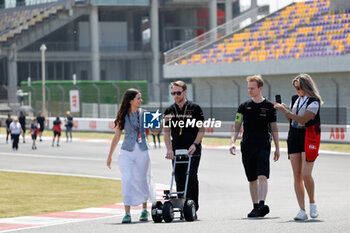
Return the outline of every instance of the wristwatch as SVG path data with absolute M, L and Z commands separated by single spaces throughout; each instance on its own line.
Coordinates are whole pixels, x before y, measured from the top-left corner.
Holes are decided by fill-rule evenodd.
M 194 142 L 191 144 L 195 145 L 196 149 L 197 148 L 199 144 L 198 144 Z

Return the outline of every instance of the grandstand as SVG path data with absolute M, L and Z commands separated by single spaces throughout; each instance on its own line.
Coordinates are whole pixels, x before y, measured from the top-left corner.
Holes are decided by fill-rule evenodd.
M 63 9 L 63 6 L 50 6 L 46 7 L 32 9 L 18 10 L 20 11 L 5 12 L 0 15 L 0 42 L 5 43 L 12 39 L 16 36 L 20 35 L 24 30 L 29 30 L 29 27 L 35 27 L 35 25 L 42 22 L 46 19 L 55 15 L 58 11 Z
M 205 49 L 199 54 L 195 54 L 189 59 L 183 59 L 179 64 L 199 64 L 208 63 L 260 61 L 286 59 L 295 59 L 307 57 L 326 56 L 338 56 L 350 52 L 350 10 L 345 10 L 334 12 L 329 11 L 329 1 L 325 0 L 315 0 L 313 1 L 295 3 L 255 24 L 250 27 L 246 28 L 240 33 L 236 33 L 230 38 L 225 39 L 222 43 L 215 44 L 212 48 Z
M 281 94 L 285 103 L 289 103 L 290 96 L 294 94 L 294 90 L 291 86 L 291 80 L 299 73 L 308 72 L 316 81 L 325 100 L 325 106 L 328 110 L 328 115 L 324 117 L 330 123 L 338 123 L 334 114 L 337 109 L 344 108 L 342 122 L 350 122 L 348 103 L 350 99 L 350 69 L 348 65 L 350 61 L 350 6 L 349 1 L 333 0 L 313 0 L 309 1 L 295 2 L 257 21 L 224 36 L 216 31 L 212 32 L 217 38 L 206 45 L 197 47 L 193 45 L 194 41 L 201 45 L 202 38 L 193 39 L 191 47 L 196 49 L 184 49 L 185 46 L 173 49 L 165 54 L 166 61 L 164 65 L 164 77 L 169 79 L 180 78 L 190 78 L 195 87 L 195 100 L 204 106 L 229 107 L 237 107 L 240 101 L 249 98 L 245 90 L 246 86 L 245 77 L 252 74 L 262 74 L 266 82 L 263 95 L 272 100 L 275 94 Z M 213 37 L 209 33 L 206 37 Z

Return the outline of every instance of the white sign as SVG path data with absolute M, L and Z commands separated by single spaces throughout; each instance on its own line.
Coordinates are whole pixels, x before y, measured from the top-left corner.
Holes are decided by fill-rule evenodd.
M 71 90 L 69 91 L 70 97 L 70 111 L 74 113 L 75 111 L 75 113 L 80 112 L 80 106 L 79 91 L 77 90 Z

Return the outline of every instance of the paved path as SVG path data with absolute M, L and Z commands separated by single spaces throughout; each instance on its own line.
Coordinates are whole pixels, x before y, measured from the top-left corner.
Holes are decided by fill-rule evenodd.
M 293 187 L 292 173 L 287 154 L 283 152 L 279 161 L 271 164 L 271 176 L 267 201 L 272 212 L 264 219 L 247 219 L 246 215 L 251 209 L 251 202 L 248 189 L 248 185 L 244 173 L 240 153 L 234 157 L 228 154 L 226 147 L 222 148 L 204 149 L 199 171 L 200 187 L 200 209 L 198 213 L 199 221 L 190 223 L 177 221 L 170 224 L 155 224 L 151 221 L 144 223 L 138 222 L 139 210 L 135 209 L 132 216 L 133 224 L 120 224 L 122 216 L 116 212 L 118 208 L 110 208 L 108 215 L 92 219 L 80 219 L 68 222 L 61 222 L 45 227 L 19 230 L 26 233 L 85 232 L 172 232 L 255 232 L 263 233 L 280 232 L 349 232 L 350 226 L 350 187 L 349 174 L 350 154 L 322 153 L 315 164 L 314 173 L 316 185 L 316 201 L 318 205 L 320 214 L 319 219 L 302 222 L 296 222 L 292 220 L 298 210 Z M 13 153 L 9 145 L 4 144 L 4 139 L 0 135 L 0 170 L 15 170 L 57 173 L 115 178 L 120 177 L 115 156 L 112 170 L 106 169 L 105 162 L 108 151 L 108 141 L 76 141 L 72 143 L 62 142 L 60 148 L 51 148 L 49 138 L 38 144 L 38 150 L 32 151 L 29 144 L 20 144 L 20 150 Z M 171 167 L 170 162 L 164 159 L 165 152 L 164 148 L 150 150 L 153 173 L 156 182 L 162 184 L 169 184 Z M 100 214 L 96 209 L 90 209 L 91 213 Z M 62 216 L 47 216 L 57 218 L 63 221 Z

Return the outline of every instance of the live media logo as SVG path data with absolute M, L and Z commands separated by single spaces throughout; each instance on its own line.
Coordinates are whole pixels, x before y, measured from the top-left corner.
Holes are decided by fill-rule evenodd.
M 161 113 L 159 113 L 159 109 L 155 112 L 153 112 L 145 111 L 143 115 L 144 119 L 144 128 L 147 129 L 157 129 L 161 128 Z

